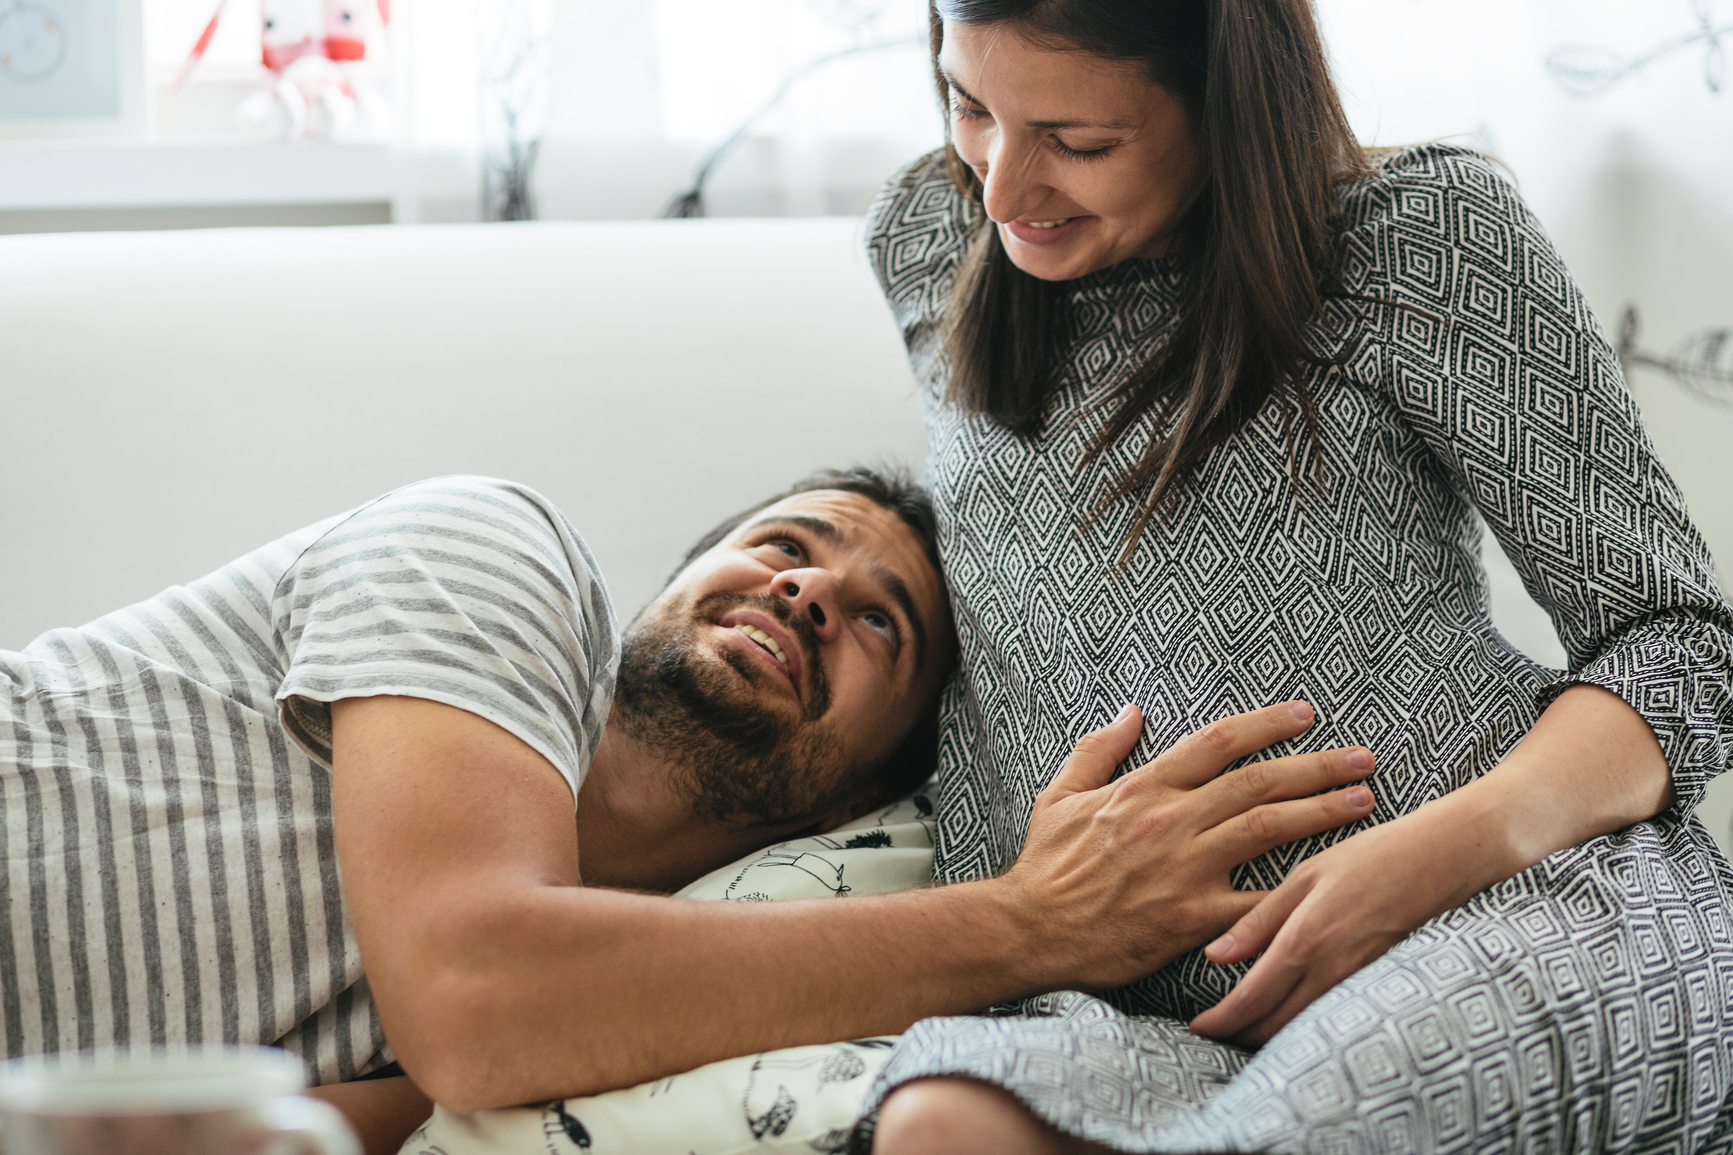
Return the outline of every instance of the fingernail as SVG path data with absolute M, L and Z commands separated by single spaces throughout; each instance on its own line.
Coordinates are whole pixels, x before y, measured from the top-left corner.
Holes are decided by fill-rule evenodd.
M 1231 951 L 1236 941 L 1232 933 L 1227 933 L 1210 943 L 1206 949 L 1208 953 L 1217 954 Z
M 1373 756 L 1369 750 L 1357 748 L 1348 751 L 1346 759 L 1350 767 L 1357 770 L 1366 771 L 1370 770 L 1374 764 Z
M 1309 724 L 1314 718 L 1313 708 L 1307 703 L 1303 701 L 1297 701 L 1290 704 L 1290 710 L 1296 720 L 1303 724 Z
M 1356 809 L 1369 807 L 1372 803 L 1372 796 L 1370 790 L 1364 787 L 1356 787 L 1347 792 L 1346 799 L 1349 805 Z
M 1130 717 L 1134 708 L 1134 703 L 1127 702 L 1123 706 L 1114 720 L 1116 723 L 1124 721 Z

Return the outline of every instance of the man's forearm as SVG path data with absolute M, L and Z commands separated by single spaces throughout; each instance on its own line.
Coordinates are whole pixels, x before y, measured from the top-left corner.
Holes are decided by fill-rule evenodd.
M 1053 985 L 1059 960 L 1042 958 L 1036 929 L 1025 924 L 1002 879 L 888 896 L 766 904 L 710 904 L 581 887 L 541 886 L 502 906 L 493 891 L 454 896 L 427 939 L 391 956 L 412 971 L 382 977 L 392 990 L 417 990 L 446 1012 L 436 1018 L 397 1015 L 382 1005 L 383 1024 L 400 1056 L 446 1056 L 435 1069 L 408 1068 L 436 1100 L 461 1111 L 629 1086 L 728 1057 L 788 1046 L 899 1032 L 922 1017 L 969 1011 Z M 437 928 L 466 928 L 460 940 Z
M 1122 986 L 1219 933 L 1258 899 L 1231 886 L 1231 867 L 1279 845 L 1361 817 L 1373 803 L 1364 789 L 1330 790 L 1365 777 L 1370 755 L 1353 749 L 1293 755 L 1223 775 L 1231 762 L 1304 731 L 1311 714 L 1289 703 L 1221 721 L 1116 779 L 1114 772 L 1138 741 L 1142 719 L 1130 706 L 1110 725 L 1085 736 L 1036 803 L 1021 855 L 1000 878 L 895 895 L 781 904 L 702 903 L 582 886 L 571 793 L 547 759 L 493 724 L 453 707 L 411 699 L 378 698 L 341 701 L 333 708 L 335 831 L 350 916 L 382 1025 L 406 1071 L 437 1103 L 466 1110 L 618 1088 L 761 1049 L 900 1031 L 923 1016 L 962 1012 L 1039 990 Z

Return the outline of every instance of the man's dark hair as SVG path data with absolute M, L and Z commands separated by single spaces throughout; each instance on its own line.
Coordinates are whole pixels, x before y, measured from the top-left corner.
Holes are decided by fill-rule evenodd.
M 928 491 L 902 466 L 886 465 L 875 469 L 863 466 L 820 470 L 800 479 L 787 489 L 729 517 L 707 532 L 682 558 L 669 583 L 690 564 L 759 512 L 795 495 L 822 490 L 835 490 L 855 494 L 897 514 L 916 534 L 943 587 L 935 512 Z M 915 724 L 886 760 L 870 772 L 882 788 L 883 801 L 898 799 L 918 788 L 936 771 L 938 752 L 938 712 L 936 703 Z
M 935 571 L 942 574 L 937 538 L 936 516 L 928 492 L 904 467 L 887 465 L 876 468 L 857 466 L 845 469 L 825 469 L 807 475 L 787 489 L 724 520 L 704 535 L 684 556 L 669 579 L 669 583 L 690 564 L 759 512 L 795 495 L 822 490 L 837 490 L 862 496 L 895 513 L 916 532 Z

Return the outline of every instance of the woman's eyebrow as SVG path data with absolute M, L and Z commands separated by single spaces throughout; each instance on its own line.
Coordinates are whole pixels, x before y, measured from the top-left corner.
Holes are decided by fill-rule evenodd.
M 1098 129 L 1122 132 L 1131 131 L 1139 127 L 1136 123 L 1122 121 L 1044 120 L 1026 122 L 1028 127 L 1046 130 L 1081 129 Z M 986 107 L 983 102 L 968 92 L 942 65 L 939 71 L 948 86 L 970 103 Z

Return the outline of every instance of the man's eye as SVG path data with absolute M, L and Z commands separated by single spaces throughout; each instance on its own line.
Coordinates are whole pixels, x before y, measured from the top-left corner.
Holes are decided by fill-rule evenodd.
M 790 558 L 798 560 L 801 555 L 800 547 L 794 542 L 784 539 L 779 539 L 766 543 L 782 552 Z
M 862 615 L 862 619 L 872 628 L 893 636 L 895 632 L 895 624 L 888 615 L 875 611 Z

